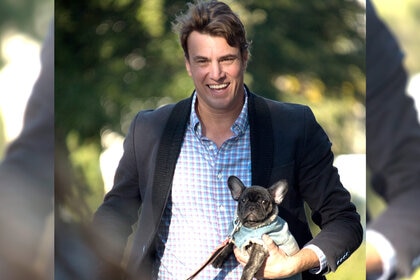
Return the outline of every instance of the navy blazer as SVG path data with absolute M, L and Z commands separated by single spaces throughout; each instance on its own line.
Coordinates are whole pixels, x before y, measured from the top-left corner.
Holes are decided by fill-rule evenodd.
M 359 216 L 354 205 L 350 201 L 350 194 L 341 184 L 337 170 L 333 165 L 334 156 L 331 150 L 331 144 L 326 134 L 316 121 L 314 115 L 307 106 L 277 102 L 250 93 L 248 100 L 251 146 L 252 172 L 252 183 L 268 187 L 280 179 L 287 179 L 290 188 L 280 207 L 279 215 L 288 222 L 290 230 L 301 248 L 308 243 L 317 245 L 326 255 L 329 267 L 333 271 L 358 248 L 362 240 L 363 232 Z M 124 142 L 124 152 L 116 172 L 114 187 L 106 196 L 94 217 L 94 225 L 105 239 L 116 261 L 121 259 L 128 235 L 132 232 L 132 225 L 137 223 L 132 243 L 130 256 L 128 262 L 128 271 L 138 279 L 151 279 L 155 250 L 154 243 L 156 234 L 169 194 L 177 158 L 179 154 L 190 113 L 192 97 L 178 103 L 165 106 L 158 109 L 140 112 L 134 119 Z M 312 210 L 312 220 L 323 230 L 313 238 L 308 225 L 304 208 L 304 200 Z M 323 279 L 322 275 L 314 275 L 304 272 L 303 279 Z

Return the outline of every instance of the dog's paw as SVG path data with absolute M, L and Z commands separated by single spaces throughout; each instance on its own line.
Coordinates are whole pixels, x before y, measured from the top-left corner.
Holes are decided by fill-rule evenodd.
M 211 263 L 214 268 L 222 268 L 224 262 L 224 258 L 219 258 L 221 257 L 217 258 Z

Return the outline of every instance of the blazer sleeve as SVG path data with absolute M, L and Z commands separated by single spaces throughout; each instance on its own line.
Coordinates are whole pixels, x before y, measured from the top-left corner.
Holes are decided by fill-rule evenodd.
M 391 243 L 396 251 L 397 259 L 397 273 L 401 276 L 409 276 L 420 263 L 420 195 L 420 128 L 415 107 L 412 99 L 406 94 L 407 74 L 402 64 L 402 53 L 395 38 L 384 23 L 378 18 L 370 1 L 367 1 L 367 116 L 366 120 L 367 140 L 367 164 L 372 175 L 372 187 L 384 198 L 388 205 L 384 213 L 371 222 L 368 226 L 384 235 Z
M 107 264 L 114 264 L 118 266 L 122 260 L 128 237 L 132 232 L 132 225 L 136 222 L 139 209 L 141 205 L 141 198 L 139 188 L 136 159 L 135 142 L 140 140 L 135 137 L 140 124 L 141 113 L 139 113 L 134 120 L 131 125 L 124 141 L 124 151 L 116 171 L 115 175 L 113 188 L 106 194 L 103 202 L 95 213 L 93 218 L 92 229 L 97 239 L 96 241 L 100 250 L 99 254 L 102 256 Z
M 326 256 L 329 269 L 333 271 L 342 263 L 360 246 L 363 236 L 363 231 L 360 221 L 360 217 L 350 200 L 351 198 L 349 193 L 343 186 L 340 181 L 337 169 L 333 165 L 334 156 L 331 150 L 331 144 L 325 132 L 316 121 L 312 112 L 308 107 L 304 107 L 304 127 L 302 144 L 298 152 L 298 188 L 303 198 L 307 203 L 311 210 L 311 215 L 312 219 L 321 229 L 320 233 L 315 236 L 308 244 L 313 244 L 319 247 Z

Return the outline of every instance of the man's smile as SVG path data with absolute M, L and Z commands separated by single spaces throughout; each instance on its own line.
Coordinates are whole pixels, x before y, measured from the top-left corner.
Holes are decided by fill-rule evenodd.
M 215 90 L 219 90 L 227 88 L 229 85 L 229 83 L 224 83 L 222 84 L 210 84 L 207 86 L 211 89 Z

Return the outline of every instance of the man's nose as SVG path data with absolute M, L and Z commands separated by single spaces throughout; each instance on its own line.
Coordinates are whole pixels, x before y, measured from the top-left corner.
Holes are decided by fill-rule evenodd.
M 210 78 L 217 81 L 224 77 L 224 73 L 222 65 L 218 62 L 213 62 L 211 65 L 210 74 Z

